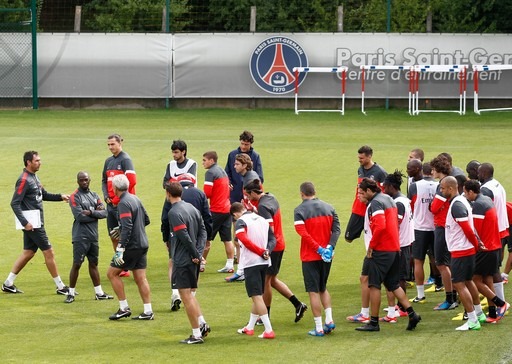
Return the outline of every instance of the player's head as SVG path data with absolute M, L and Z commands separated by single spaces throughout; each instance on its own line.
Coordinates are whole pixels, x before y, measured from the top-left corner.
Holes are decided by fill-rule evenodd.
M 403 177 L 405 177 L 402 173 L 402 172 L 397 169 L 392 174 L 388 174 L 385 178 L 383 182 L 384 188 L 384 192 L 389 195 L 391 196 L 395 195 L 399 190 L 400 192 L 400 185 L 401 187 Z
M 249 152 L 254 142 L 254 135 L 249 131 L 246 130 L 241 133 L 239 137 L 240 143 L 240 150 L 243 152 Z
M 468 179 L 464 184 L 464 194 L 466 198 L 470 201 L 474 201 L 480 192 L 480 183 L 476 180 L 472 179 Z
M 465 175 L 461 174 L 457 175 L 455 177 L 457 181 L 458 186 L 458 190 L 459 194 L 462 194 L 463 192 L 463 188 L 464 184 L 468 179 Z
M 253 164 L 251 159 L 248 154 L 242 153 L 238 153 L 235 157 L 234 167 L 237 173 L 244 175 L 248 171 L 252 170 L 253 168 Z
M 369 166 L 372 162 L 373 150 L 370 146 L 366 145 L 364 145 L 358 149 L 358 158 L 360 165 L 364 167 Z
M 231 205 L 230 210 L 230 214 L 235 221 L 239 219 L 240 217 L 246 210 L 243 204 L 239 202 L 235 202 Z
M 27 167 L 29 163 L 29 162 L 33 162 L 34 158 L 35 157 L 39 155 L 37 151 L 28 151 L 24 153 L 23 158 L 24 166 Z
M 418 159 L 411 159 L 407 164 L 407 175 L 410 177 L 418 177 L 422 176 L 422 162 Z
M 217 153 L 214 151 L 208 151 L 203 154 L 202 163 L 204 168 L 207 169 L 211 168 L 213 165 L 217 163 L 218 157 Z
M 422 149 L 418 148 L 411 150 L 408 156 L 408 161 L 412 160 L 413 159 L 417 159 L 423 162 L 424 158 L 424 152 Z
M 178 182 L 172 182 L 168 184 L 167 184 L 165 189 L 166 189 L 167 198 L 168 197 L 177 198 L 181 198 L 183 190 L 183 189 L 182 185 Z
M 471 179 L 477 180 L 478 178 L 478 169 L 481 163 L 476 160 L 471 160 L 466 166 L 466 171 L 468 175 L 468 178 Z
M 249 200 L 253 201 L 255 200 L 259 200 L 259 199 L 263 193 L 261 186 L 261 183 L 259 179 L 254 179 L 246 184 L 244 187 L 244 190 L 249 199 Z
M 173 155 L 173 159 L 178 162 L 182 162 L 186 157 L 187 153 L 187 144 L 182 140 L 173 140 L 172 144 L 171 145 L 171 150 Z
M 120 192 L 124 192 L 128 190 L 130 184 L 128 179 L 125 174 L 119 174 L 115 176 L 114 176 L 112 180 L 112 184 L 114 188 L 114 192 L 116 190 Z
M 478 180 L 482 183 L 483 183 L 493 178 L 494 170 L 494 166 L 490 163 L 483 163 L 479 166 L 478 171 Z
M 440 191 L 443 196 L 448 199 L 450 199 L 458 195 L 458 184 L 456 178 L 452 176 L 447 176 L 441 180 L 440 185 Z
M 196 181 L 196 179 L 194 175 L 190 173 L 185 173 L 181 174 L 172 181 L 173 182 L 178 182 L 184 187 L 192 185 L 194 185 Z
M 427 163 L 423 163 L 422 168 L 424 178 L 425 177 L 432 177 L 433 173 L 432 171 L 432 167 L 430 163 L 431 162 L 425 162 Z
M 361 181 L 358 186 L 358 198 L 361 202 L 366 203 L 368 203 L 377 193 L 381 192 L 380 188 L 375 180 L 366 177 L 361 180 Z
M 315 188 L 313 183 L 308 181 L 304 182 L 300 185 L 300 190 L 301 196 L 308 198 L 314 197 L 316 194 Z
M 81 188 L 85 190 L 89 189 L 90 179 L 88 172 L 84 171 L 81 171 L 77 173 L 77 183 L 79 186 Z
M 123 138 L 118 134 L 114 133 L 114 134 L 109 135 L 107 139 L 107 144 L 110 151 L 114 156 L 117 156 L 122 150 L 122 146 Z
M 451 166 L 452 166 L 453 160 L 451 154 L 450 154 L 446 152 L 443 152 L 439 154 L 438 157 L 443 157 L 447 159 L 450 165 Z
M 452 170 L 451 164 L 447 158 L 441 154 L 435 158 L 431 160 L 430 164 L 433 170 L 434 177 L 437 178 L 442 178 L 442 177 L 450 175 Z

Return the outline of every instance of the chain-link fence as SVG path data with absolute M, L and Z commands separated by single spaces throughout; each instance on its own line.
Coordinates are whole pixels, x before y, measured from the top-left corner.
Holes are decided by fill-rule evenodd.
M 30 8 L 0 8 L 0 107 L 7 108 L 34 107 L 34 99 L 33 86 L 33 54 L 32 13 Z

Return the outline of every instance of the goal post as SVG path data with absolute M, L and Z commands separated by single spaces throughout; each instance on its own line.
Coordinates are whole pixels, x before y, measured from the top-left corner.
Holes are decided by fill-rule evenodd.
M 479 106 L 479 82 L 480 84 L 479 75 L 480 72 L 487 72 L 508 70 L 512 70 L 512 65 L 473 65 L 473 69 L 474 75 L 473 74 L 474 94 L 474 112 L 479 115 L 481 112 L 492 111 L 503 111 L 512 110 L 512 107 L 494 108 L 480 109 Z
M 26 8 L 0 8 L 0 107 L 11 108 L 24 108 L 32 106 L 33 109 L 38 109 L 38 88 L 37 65 L 37 0 L 31 0 L 31 6 Z
M 299 114 L 301 112 L 338 112 L 344 115 L 345 103 L 346 77 L 346 73 L 349 67 L 343 66 L 339 66 L 335 67 L 294 67 L 293 71 L 295 74 L 295 114 Z M 340 79 L 341 101 L 341 109 L 298 109 L 299 83 L 299 73 L 328 73 L 333 74 L 333 73 L 341 75 Z

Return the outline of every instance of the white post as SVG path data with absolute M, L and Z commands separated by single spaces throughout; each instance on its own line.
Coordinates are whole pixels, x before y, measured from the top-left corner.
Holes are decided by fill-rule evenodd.
M 80 6 L 76 6 L 75 9 L 74 28 L 74 32 L 80 32 L 81 28 L 81 17 L 82 7 Z
M 250 32 L 254 33 L 255 31 L 256 33 L 256 16 L 257 12 L 256 10 L 256 6 L 251 6 L 250 11 Z
M 337 9 L 337 32 L 343 32 L 343 5 L 339 5 Z

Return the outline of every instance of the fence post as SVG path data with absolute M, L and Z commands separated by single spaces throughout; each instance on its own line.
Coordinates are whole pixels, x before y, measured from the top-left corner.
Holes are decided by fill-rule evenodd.
M 250 13 L 250 32 L 256 32 L 256 14 L 257 14 L 256 10 L 256 6 L 251 6 Z
M 81 20 L 82 6 L 77 5 L 75 8 L 74 27 L 74 32 L 80 32 L 81 30 Z
M 337 9 L 337 32 L 343 32 L 343 5 L 339 5 Z

